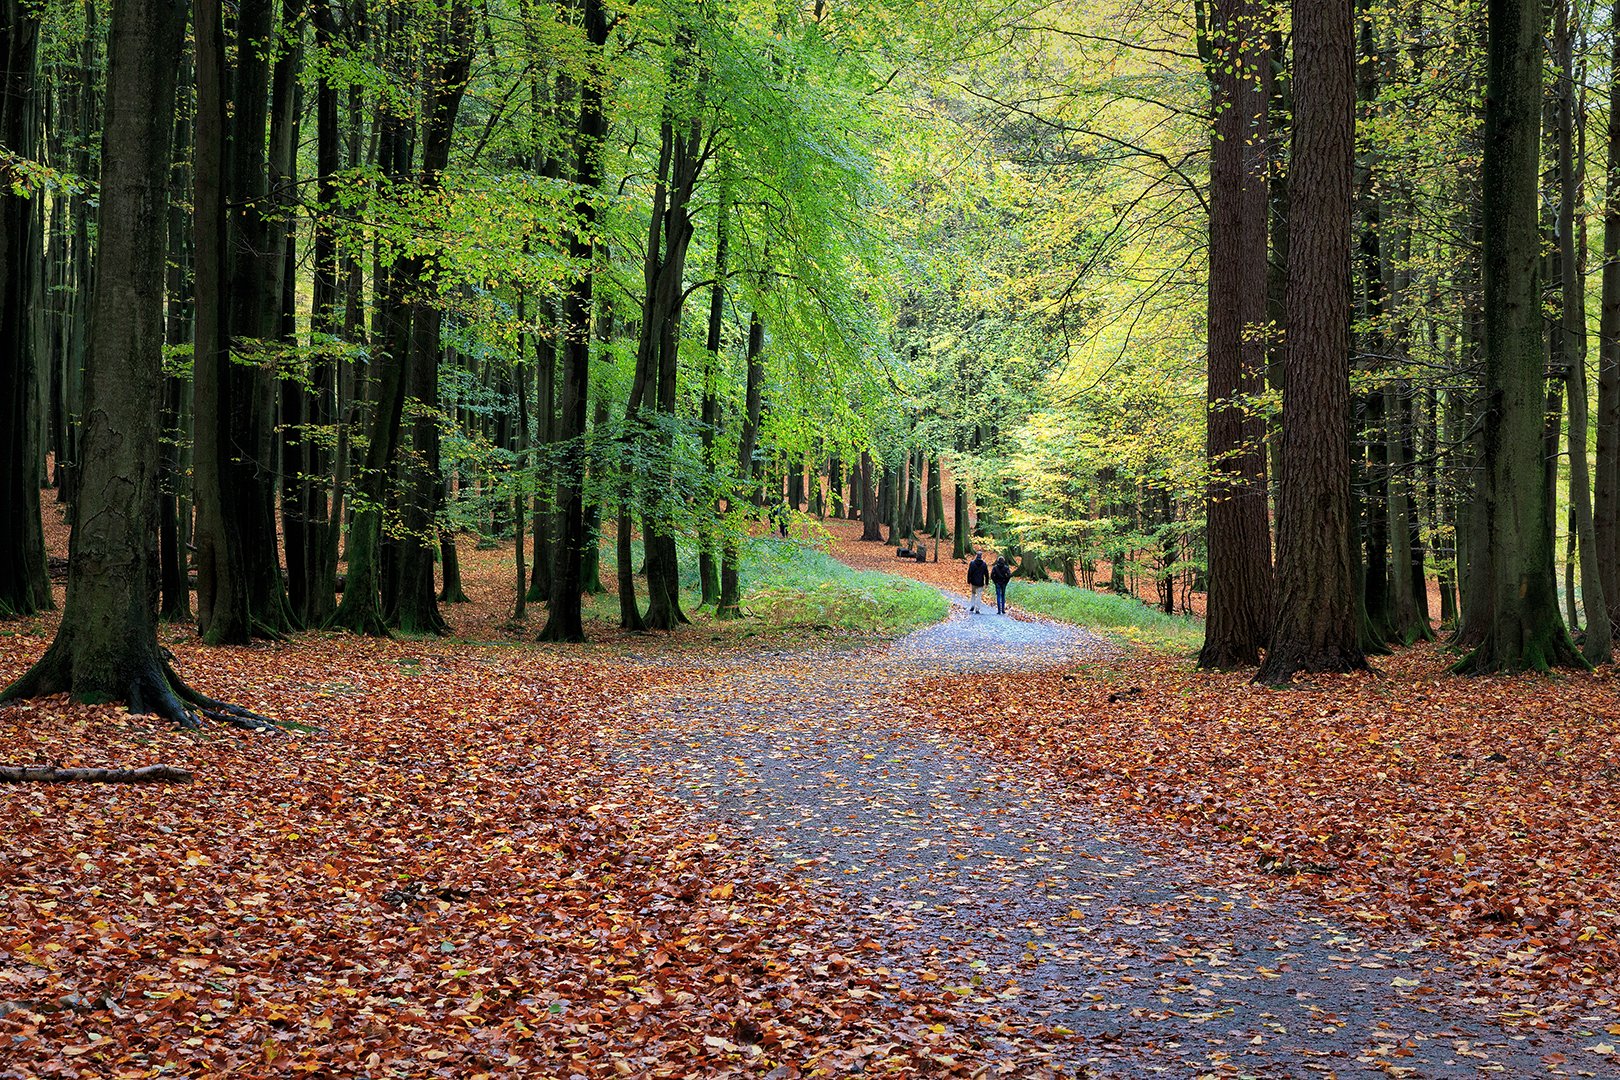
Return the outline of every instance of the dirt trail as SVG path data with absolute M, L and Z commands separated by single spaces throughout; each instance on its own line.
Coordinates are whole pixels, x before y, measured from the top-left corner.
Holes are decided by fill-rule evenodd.
M 1487 1001 L 1458 999 L 1444 959 L 1416 942 L 1374 938 L 1326 919 L 1303 900 L 1260 900 L 1239 889 L 1214 887 L 1201 854 L 1166 847 L 1164 835 L 1123 831 L 1034 777 L 985 757 L 897 704 L 905 681 L 947 671 L 1075 664 L 1103 659 L 1111 646 L 1075 627 L 962 612 L 882 649 L 809 656 L 775 654 L 713 667 L 624 705 L 645 717 L 639 735 L 611 748 L 627 766 L 645 769 L 698 808 L 740 830 L 842 900 L 853 912 L 848 942 L 914 978 L 957 988 L 965 999 L 1079 1033 L 1071 1066 L 1088 1065 L 1104 1076 L 1351 1076 L 1379 1070 L 1396 1076 L 1616 1075 L 1609 1058 L 1585 1049 L 1605 1039 L 1600 1029 L 1577 1024 L 1559 1032 L 1505 1030 L 1487 1019 Z

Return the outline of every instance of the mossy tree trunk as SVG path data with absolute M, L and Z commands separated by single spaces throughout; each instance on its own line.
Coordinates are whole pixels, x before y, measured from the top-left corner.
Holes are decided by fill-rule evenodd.
M 102 143 L 103 169 L 97 225 L 99 239 L 78 466 L 77 525 L 72 534 L 65 612 L 54 640 L 42 658 L 0 696 L 6 700 L 64 692 L 88 702 L 126 701 L 132 712 L 154 712 L 191 727 L 204 715 L 259 727 L 263 719 L 190 690 L 175 676 L 158 644 L 154 609 L 165 275 L 167 192 L 176 74 L 180 61 L 187 5 L 176 0 L 116 0 L 110 29 L 106 120 Z
M 1491 0 L 1488 11 L 1488 75 L 1484 153 L 1484 298 L 1486 379 L 1483 442 L 1486 485 L 1484 544 L 1488 550 L 1492 610 L 1480 644 L 1455 666 L 1460 673 L 1483 673 L 1582 665 L 1559 613 L 1542 431 L 1546 393 L 1538 220 L 1541 116 L 1543 86 L 1544 8 L 1534 0 Z

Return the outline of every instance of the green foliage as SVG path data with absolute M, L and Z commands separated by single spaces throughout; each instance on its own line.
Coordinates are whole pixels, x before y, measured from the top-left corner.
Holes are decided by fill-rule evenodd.
M 1188 653 L 1202 645 L 1203 635 L 1201 623 L 1189 616 L 1172 616 L 1133 597 L 1048 582 L 1020 582 L 1013 583 L 1009 590 L 1009 603 L 1020 609 L 1099 631 L 1119 641 Z

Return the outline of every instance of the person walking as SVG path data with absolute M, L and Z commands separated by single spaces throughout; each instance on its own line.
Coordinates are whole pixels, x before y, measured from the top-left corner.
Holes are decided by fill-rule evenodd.
M 997 614 L 1006 615 L 1006 590 L 1012 575 L 1012 570 L 1005 557 L 998 555 L 989 575 L 991 580 L 994 584 L 997 604 Z
M 970 587 L 971 595 L 969 607 L 970 612 L 975 613 L 981 612 L 979 606 L 984 588 L 988 579 L 988 568 L 980 552 L 975 550 L 967 571 L 967 580 Z

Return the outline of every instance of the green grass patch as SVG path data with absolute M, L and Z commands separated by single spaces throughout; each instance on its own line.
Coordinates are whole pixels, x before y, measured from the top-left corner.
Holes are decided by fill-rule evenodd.
M 1203 622 L 1189 615 L 1170 615 L 1133 597 L 1070 586 L 1055 582 L 1031 582 L 1016 580 L 1008 587 L 1008 603 L 1022 610 L 1101 631 L 1119 640 L 1175 651 L 1186 652 L 1199 648 L 1203 641 Z
M 870 633 L 901 633 L 945 619 L 950 604 L 936 588 L 903 577 L 877 572 L 855 570 L 818 549 L 792 541 L 763 537 L 751 539 L 745 547 L 742 571 L 743 611 L 776 627 L 789 628 L 834 629 Z
M 744 542 L 740 572 L 741 608 L 747 618 L 737 623 L 715 623 L 716 628 L 733 627 L 742 635 L 776 631 L 836 631 L 865 634 L 898 634 L 945 619 L 950 603 L 934 588 L 907 578 L 883 573 L 856 571 L 820 550 L 796 541 L 757 536 Z M 681 601 L 686 612 L 712 617 L 712 609 L 702 609 L 696 551 L 689 544 L 680 545 Z M 617 597 L 592 597 L 591 613 L 605 619 L 617 619 Z M 614 552 L 605 546 L 603 553 L 603 575 L 608 578 L 614 571 Z M 632 544 L 635 563 L 640 569 L 641 543 Z M 638 590 L 645 586 L 638 576 Z

